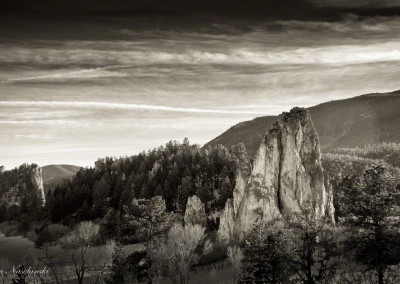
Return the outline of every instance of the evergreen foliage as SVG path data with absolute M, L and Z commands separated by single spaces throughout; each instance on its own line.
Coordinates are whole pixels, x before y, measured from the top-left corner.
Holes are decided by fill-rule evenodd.
M 184 143 L 172 142 L 153 150 L 129 157 L 116 159 L 108 157 L 97 161 L 94 168 L 83 168 L 70 180 L 57 187 L 47 195 L 47 209 L 52 222 L 62 222 L 69 225 L 84 220 L 93 220 L 97 218 L 102 218 L 112 209 L 118 212 L 123 212 L 125 206 L 129 205 L 133 199 L 150 199 L 155 196 L 161 196 L 165 201 L 167 211 L 184 212 L 188 198 L 196 193 L 204 204 L 207 213 L 223 208 L 227 199 L 231 197 L 235 183 L 235 176 L 237 164 L 236 156 L 221 146 L 217 146 L 209 151 L 201 150 L 198 145 L 190 145 L 187 139 Z
M 38 194 L 37 190 L 32 182 L 31 176 L 32 170 L 38 166 L 35 164 L 25 164 L 6 172 L 2 167 L 0 170 L 0 222 L 7 221 L 16 221 L 20 223 L 19 230 L 22 233 L 27 233 L 31 228 L 31 223 L 41 220 L 43 217 L 42 202 L 41 198 Z
M 244 284 L 250 284 L 269 283 L 273 284 L 288 283 L 286 281 L 290 275 L 289 269 L 285 261 L 285 254 L 287 253 L 285 250 L 287 244 L 283 233 L 282 226 L 279 226 L 279 222 L 270 222 L 268 223 L 258 222 L 254 225 L 253 229 L 246 242 L 244 250 L 244 257 L 242 263 L 242 274 L 241 272 L 239 283 Z
M 400 192 L 400 183 L 399 179 L 394 177 L 382 166 L 377 166 L 367 170 L 363 176 L 343 183 L 344 188 L 340 196 L 341 209 L 343 213 L 342 218 L 348 233 L 346 243 L 354 260 L 361 264 L 366 265 L 368 270 L 373 270 L 376 272 L 379 284 L 384 284 L 385 273 L 391 265 L 397 265 L 400 261 Z

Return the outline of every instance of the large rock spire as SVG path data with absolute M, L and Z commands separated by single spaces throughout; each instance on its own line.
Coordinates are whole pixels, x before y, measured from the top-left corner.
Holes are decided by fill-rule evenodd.
M 255 158 L 250 176 L 239 169 L 234 194 L 233 200 L 228 200 L 224 210 L 221 215 L 221 220 L 218 234 L 220 239 L 225 242 L 240 241 L 250 231 L 253 224 L 258 218 L 266 221 L 281 217 L 285 217 L 299 210 L 301 205 L 308 203 L 312 206 L 316 219 L 327 218 L 333 222 L 333 216 L 334 212 L 331 189 L 321 164 L 319 139 L 308 111 L 302 108 L 294 108 L 288 113 L 281 114 L 277 121 L 264 137 Z

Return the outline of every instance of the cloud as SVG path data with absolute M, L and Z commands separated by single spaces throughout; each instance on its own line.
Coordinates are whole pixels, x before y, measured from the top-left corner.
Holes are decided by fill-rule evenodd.
M 238 122 L 263 115 L 276 115 L 296 105 L 306 106 L 370 92 L 399 89 L 398 71 L 400 64 L 400 20 L 396 17 L 366 17 L 348 16 L 337 22 L 313 21 L 301 21 L 229 22 L 205 27 L 170 30 L 144 30 L 133 25 L 99 25 L 96 33 L 88 35 L 84 28 L 80 34 L 60 33 L 52 40 L 35 40 L 39 37 L 47 38 L 47 34 L 33 34 L 0 43 L 0 122 L 0 132 L 2 139 L 0 150 L 3 163 L 14 164 L 30 161 L 46 164 L 51 162 L 60 163 L 68 162 L 82 164 L 106 155 L 129 154 L 160 145 L 171 139 L 189 137 L 191 141 L 199 143 L 207 142 Z M 64 149 L 75 145 L 78 152 L 64 154 Z M 51 139 L 34 139 L 39 133 L 51 135 Z M 55 150 L 47 155 L 31 155 L 51 148 Z M 96 151 L 85 154 L 90 148 Z M 17 136 L 23 133 L 28 137 Z
M 236 111 L 217 109 L 186 108 L 151 105 L 124 103 L 96 102 L 92 102 L 76 101 L 72 102 L 62 101 L 0 101 L 0 106 L 9 107 L 66 107 L 92 109 L 102 109 L 125 110 L 138 110 L 161 111 L 170 112 L 193 113 L 227 114 L 263 114 L 263 112 L 251 111 Z
M 308 2 L 318 7 L 333 7 L 354 8 L 381 8 L 396 7 L 400 6 L 400 0 L 308 0 Z
M 227 43 L 221 42 L 209 49 L 199 46 L 194 46 L 181 50 L 179 43 L 175 43 L 175 47 L 167 50 L 163 48 L 151 47 L 146 51 L 138 49 L 125 50 L 130 47 L 129 43 L 119 42 L 119 48 L 124 50 L 115 50 L 113 46 L 104 45 L 103 50 L 89 49 L 79 49 L 80 43 L 76 43 L 75 48 L 38 48 L 15 46 L 0 46 L 0 62 L 4 64 L 24 64 L 50 66 L 71 66 L 84 65 L 99 66 L 120 65 L 134 67 L 157 65 L 190 65 L 194 66 L 211 65 L 251 65 L 255 66 L 264 65 L 299 64 L 345 64 L 364 63 L 380 61 L 395 61 L 400 60 L 400 52 L 398 48 L 400 41 L 395 38 L 388 42 L 371 42 L 367 44 L 345 44 L 330 46 L 304 47 L 290 46 L 280 49 L 260 45 L 264 42 L 270 44 L 267 35 L 263 39 L 261 34 L 253 35 L 258 42 L 250 42 L 247 47 L 232 42 L 229 48 L 221 49 L 221 46 Z M 121 77 L 128 76 L 127 71 L 110 71 L 105 69 L 110 67 L 92 69 L 35 76 L 31 76 L 27 78 L 8 78 L 8 81 L 36 80 L 108 77 Z M 384 30 L 388 26 L 370 25 L 365 25 L 361 28 L 376 32 Z M 335 29 L 350 29 L 345 25 L 337 25 Z
M 76 121 L 70 120 L 0 120 L 0 124 L 7 125 L 44 125 L 49 126 L 62 125 L 77 126 L 81 126 L 81 123 Z
M 4 135 L 0 135 L 0 138 L 7 139 L 43 139 L 47 140 L 52 138 L 52 136 L 51 135 L 42 133 L 43 134 L 37 135 L 39 134 L 16 134 L 12 135 L 6 134 Z
M 131 13 L 138 17 L 137 11 L 141 13 L 138 15 L 154 16 L 167 15 L 172 13 L 176 16 L 184 13 L 189 14 L 203 14 L 222 15 L 237 14 L 241 12 L 242 17 L 273 11 L 280 16 L 284 16 L 284 12 L 293 16 L 297 16 L 301 15 L 302 10 L 312 10 L 313 6 L 325 8 L 333 7 L 356 8 L 370 7 L 368 8 L 394 7 L 400 5 L 399 0 L 267 0 L 259 1 L 237 0 L 171 0 L 167 1 L 163 0 L 137 0 L 133 1 L 125 0 L 102 1 L 94 0 L 81 0 L 77 2 L 68 0 L 60 0 L 55 2 L 44 0 L 0 0 L 0 7 L 6 10 L 19 10 L 35 12 L 48 13 L 55 12 L 67 14 L 72 13 L 78 13 L 82 14 L 94 12 L 105 14 L 110 13 L 118 16 L 120 12 Z
M 396 34 L 400 25 L 399 17 L 369 17 L 361 19 L 356 15 L 352 14 L 348 14 L 340 21 L 331 22 L 327 21 L 303 21 L 295 20 L 277 21 L 272 24 L 287 30 L 294 30 L 298 32 L 305 31 L 314 31 L 320 34 L 324 31 L 328 32 L 331 31 L 339 33 L 355 33 L 358 35 L 363 35 L 365 34 L 370 35 L 371 32 L 386 32 Z
M 69 71 L 65 71 L 61 73 L 51 73 L 42 75 L 14 78 L 10 78 L 3 81 L 4 83 L 21 82 L 39 81 L 56 80 L 61 80 L 80 79 L 78 80 L 87 79 L 103 78 L 112 77 L 125 77 L 128 75 L 123 72 L 109 71 L 106 69 L 115 68 L 117 66 L 109 66 L 111 67 L 95 68 L 81 70 Z

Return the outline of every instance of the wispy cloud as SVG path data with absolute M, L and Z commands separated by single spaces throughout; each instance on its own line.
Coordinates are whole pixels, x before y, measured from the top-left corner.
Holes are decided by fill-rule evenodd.
M 187 136 L 192 142 L 203 143 L 215 137 L 236 123 L 265 115 L 276 115 L 295 106 L 310 106 L 330 100 L 345 98 L 371 92 L 381 92 L 399 89 L 398 71 L 400 66 L 400 17 L 360 17 L 348 15 L 338 22 L 312 21 L 281 21 L 242 23 L 226 23 L 197 29 L 155 30 L 138 30 L 132 25 L 114 25 L 105 32 L 103 25 L 99 37 L 83 34 L 77 38 L 63 33 L 51 40 L 37 40 L 30 37 L 0 42 L 0 156 L 6 165 L 17 165 L 23 162 L 89 164 L 101 156 L 130 154 L 160 145 L 171 139 L 180 140 Z M 72 147 L 77 151 L 72 153 L 64 151 Z M 41 153 L 52 149 L 47 155 Z
M 217 109 L 186 108 L 151 105 L 124 103 L 98 102 L 94 102 L 76 101 L 72 102 L 62 101 L 0 101 L 0 106 L 9 107 L 65 107 L 97 109 L 131 110 L 136 110 L 161 111 L 172 112 L 195 113 L 225 114 L 261 114 L 265 112 L 253 111 L 237 111 Z
M 239 46 L 224 50 L 212 51 L 192 48 L 184 50 L 172 50 L 168 52 L 163 50 L 150 50 L 146 51 L 138 50 L 114 50 L 78 49 L 79 45 L 71 50 L 66 48 L 60 49 L 39 48 L 7 47 L 0 48 L 0 62 L 11 64 L 35 64 L 58 65 L 64 64 L 77 65 L 95 65 L 99 66 L 110 65 L 126 65 L 137 66 L 147 64 L 224 64 L 233 65 L 237 64 L 266 65 L 293 64 L 343 64 L 366 63 L 381 61 L 400 61 L 399 41 L 394 40 L 389 42 L 367 44 L 347 44 L 319 47 L 306 47 L 300 48 L 294 47 L 283 49 L 271 49 L 260 46 L 245 48 Z M 101 69 L 93 69 L 61 74 L 46 75 L 28 78 L 22 78 L 22 80 L 30 80 L 68 78 L 75 78 L 80 75 L 93 76 L 124 76 L 125 74 L 103 70 L 100 74 Z M 121 48 L 126 48 L 125 43 L 121 42 Z M 378 28 L 374 25 L 369 28 Z
M 0 120 L 0 124 L 7 125 L 44 125 L 48 126 L 63 125 L 76 126 L 80 126 L 83 124 L 79 122 L 71 120 Z
M 126 73 L 118 71 L 112 71 L 106 70 L 110 68 L 115 68 L 113 65 L 113 67 L 93 68 L 81 70 L 69 71 L 60 72 L 44 74 L 45 75 L 32 76 L 12 78 L 7 79 L 1 82 L 4 82 L 2 83 L 23 82 L 38 81 L 55 80 L 59 80 L 82 79 L 91 79 L 109 77 L 126 77 L 127 75 Z
M 43 139 L 47 140 L 52 138 L 52 136 L 48 134 L 16 134 L 12 135 L 6 134 L 4 135 L 0 135 L 0 138 L 7 139 Z

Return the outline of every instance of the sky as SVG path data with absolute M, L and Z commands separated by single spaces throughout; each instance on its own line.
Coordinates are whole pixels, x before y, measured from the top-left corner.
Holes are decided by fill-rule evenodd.
M 78 2 L 65 0 L 53 1 L 0 0 L 0 163 L 8 169 L 24 163 L 36 163 L 42 166 L 50 164 L 71 164 L 81 166 L 92 166 L 97 159 L 106 156 L 129 156 L 164 144 L 170 140 L 182 140 L 187 136 L 192 143 L 204 144 L 239 122 L 266 115 L 276 115 L 295 106 L 307 107 L 328 101 L 347 98 L 368 93 L 400 90 L 398 75 L 400 64 L 400 32 L 399 1 L 330 0 L 260 1 L 218 1 L 165 1 L 83 0 Z

